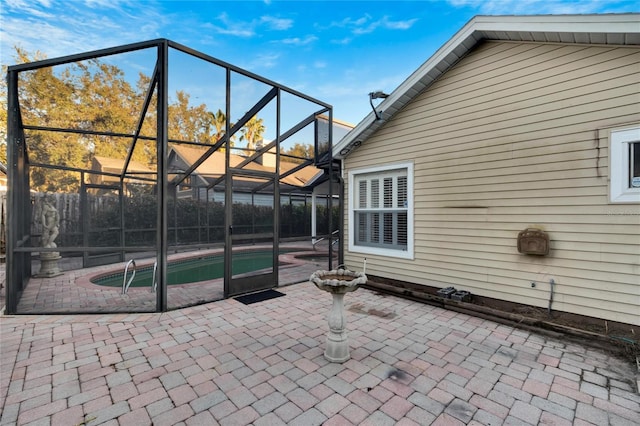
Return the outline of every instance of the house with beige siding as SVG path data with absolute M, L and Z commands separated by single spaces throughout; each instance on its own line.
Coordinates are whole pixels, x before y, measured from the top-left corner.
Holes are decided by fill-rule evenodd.
M 366 272 L 369 277 L 434 289 L 454 287 L 477 296 L 640 326 L 640 14 L 605 15 L 479 16 L 472 19 L 386 98 L 345 137 L 334 146 L 334 156 L 342 161 L 345 201 L 343 237 L 345 266 L 361 271 L 366 260 Z

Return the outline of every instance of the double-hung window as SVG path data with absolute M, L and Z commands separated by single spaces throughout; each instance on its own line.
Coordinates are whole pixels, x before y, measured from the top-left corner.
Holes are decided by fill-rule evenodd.
M 640 203 L 640 127 L 617 130 L 612 130 L 610 134 L 610 202 L 623 202 Z
M 413 258 L 413 209 L 412 205 L 413 165 L 409 163 L 374 168 L 355 170 L 349 173 L 350 190 L 349 205 L 349 214 L 351 234 L 349 240 L 349 250 L 357 252 L 376 254 L 406 258 Z

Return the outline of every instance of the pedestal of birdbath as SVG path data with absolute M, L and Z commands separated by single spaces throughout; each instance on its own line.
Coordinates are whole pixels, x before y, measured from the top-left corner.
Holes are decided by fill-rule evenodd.
M 324 354 L 325 358 L 331 362 L 341 363 L 346 361 L 350 358 L 348 341 L 346 329 L 346 322 L 344 310 L 344 295 L 349 292 L 355 291 L 360 285 L 366 284 L 367 280 L 366 274 L 343 269 L 328 271 L 317 271 L 311 275 L 310 280 L 317 287 L 332 294 L 332 307 L 328 316 L 329 329 L 326 341 L 326 348 Z

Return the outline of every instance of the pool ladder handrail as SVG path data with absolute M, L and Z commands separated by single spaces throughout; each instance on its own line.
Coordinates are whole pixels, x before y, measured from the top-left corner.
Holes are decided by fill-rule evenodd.
M 157 269 L 158 263 L 157 260 L 154 264 L 153 268 L 152 283 L 152 287 L 151 291 L 154 292 L 156 292 L 157 288 Z
M 122 293 L 123 295 L 127 293 L 128 289 L 136 274 L 136 264 L 134 259 L 130 259 L 132 260 L 128 261 L 125 267 L 124 271 L 123 280 L 123 284 Z M 127 276 L 129 269 L 131 265 L 133 266 L 131 278 L 127 281 Z
M 313 251 L 314 250 L 316 249 L 316 245 L 320 242 L 327 239 L 327 237 L 322 237 L 316 240 L 314 235 L 312 238 L 313 241 L 312 242 Z M 340 232 L 339 228 L 331 233 L 331 237 L 332 237 Z M 333 246 L 339 243 L 339 239 L 336 239 L 332 241 L 331 245 Z

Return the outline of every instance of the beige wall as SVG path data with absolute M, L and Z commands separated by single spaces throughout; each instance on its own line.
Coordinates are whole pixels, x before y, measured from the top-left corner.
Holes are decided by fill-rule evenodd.
M 624 47 L 498 42 L 487 42 L 479 46 L 346 158 L 345 175 L 352 169 L 406 161 L 414 161 L 415 257 L 410 260 L 345 252 L 346 265 L 360 270 L 365 256 L 368 274 L 439 287 L 452 285 L 479 295 L 544 307 L 548 304 L 550 278 L 556 281 L 553 309 L 640 325 L 640 204 L 609 204 L 608 199 L 608 129 L 640 122 L 640 48 Z M 516 234 L 527 227 L 538 227 L 550 233 L 551 251 L 547 257 L 526 256 L 517 252 Z M 349 223 L 344 234 L 349 239 Z

